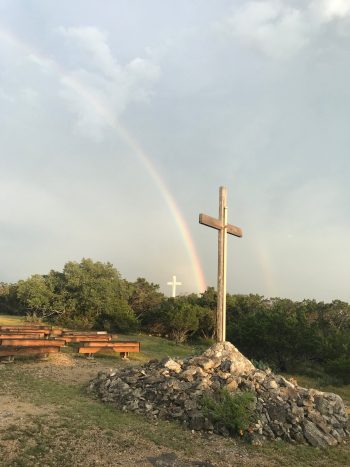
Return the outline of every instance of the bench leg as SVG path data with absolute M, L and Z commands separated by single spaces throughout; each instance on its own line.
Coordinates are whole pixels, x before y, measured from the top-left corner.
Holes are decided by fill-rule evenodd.
M 49 355 L 47 352 L 46 354 L 42 354 L 40 360 L 45 361 L 47 361 L 49 357 Z
M 130 352 L 120 352 L 120 355 L 122 359 L 128 359 L 129 353 Z
M 89 353 L 88 355 L 87 353 L 87 359 L 92 360 L 94 360 L 94 354 L 93 353 Z

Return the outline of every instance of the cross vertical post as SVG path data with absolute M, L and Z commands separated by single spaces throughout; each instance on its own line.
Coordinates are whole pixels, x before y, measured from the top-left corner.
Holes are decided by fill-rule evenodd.
M 217 305 L 216 328 L 216 340 L 223 343 L 226 339 L 226 273 L 227 251 L 227 233 L 238 237 L 242 237 L 242 230 L 234 225 L 228 224 L 227 207 L 227 191 L 226 187 L 220 187 L 219 194 L 219 218 L 217 219 L 211 217 L 204 214 L 199 214 L 199 222 L 204 225 L 214 228 L 218 231 L 218 267 L 217 290 Z
M 219 342 L 225 341 L 226 333 L 226 283 L 226 274 L 227 252 L 227 191 L 225 187 L 220 187 L 219 194 L 219 220 L 222 226 L 222 227 L 218 232 L 218 268 L 217 291 L 218 294 L 217 299 L 217 338 Z

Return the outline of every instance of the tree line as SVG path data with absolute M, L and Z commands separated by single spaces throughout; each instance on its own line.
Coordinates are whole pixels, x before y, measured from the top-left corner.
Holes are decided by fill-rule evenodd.
M 79 262 L 67 261 L 62 272 L 51 270 L 47 275 L 35 275 L 14 284 L 0 283 L 0 312 L 20 315 L 27 314 L 33 319 L 43 319 L 66 327 L 82 329 L 102 329 L 113 332 L 130 333 L 140 331 L 173 339 L 177 342 L 205 340 L 211 341 L 214 337 L 216 301 L 216 290 L 210 287 L 200 295 L 192 294 L 175 298 L 167 298 L 160 291 L 158 286 L 141 277 L 133 282 L 126 281 L 112 264 L 83 259 Z M 233 295 L 227 294 L 227 338 L 257 365 L 268 365 L 277 371 L 302 371 L 313 376 L 328 376 L 345 383 L 350 383 L 350 304 L 339 300 L 328 303 L 311 300 L 295 301 L 279 298 L 266 298 L 257 294 L 243 295 Z

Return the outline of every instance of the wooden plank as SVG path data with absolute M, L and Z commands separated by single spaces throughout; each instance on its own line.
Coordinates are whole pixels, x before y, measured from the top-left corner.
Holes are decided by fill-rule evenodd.
M 242 229 L 231 224 L 227 224 L 226 229 L 227 227 L 227 233 L 233 235 L 237 237 L 242 237 L 243 235 Z
M 52 330 L 52 326 L 42 325 L 1 325 L 0 328 L 0 330 L 23 330 L 27 329 L 40 330 Z
M 215 229 L 217 230 L 221 230 L 224 226 L 223 222 L 219 219 L 214 218 L 205 214 L 200 214 L 199 217 L 199 223 Z M 243 233 L 242 234 L 242 229 L 231 224 L 227 224 L 226 229 L 227 233 L 233 235 L 237 237 L 242 237 Z
M 0 339 L 13 338 L 44 338 L 45 336 L 45 334 L 39 334 L 21 333 L 10 332 L 8 333 L 2 333 L 0 330 Z
M 77 349 L 78 353 L 83 354 L 93 354 L 102 351 L 113 350 L 114 352 L 121 353 L 136 352 L 140 352 L 140 343 L 134 343 L 134 345 L 133 346 L 120 344 L 112 346 L 81 347 L 81 346 Z
M 215 229 L 218 230 L 222 229 L 222 222 L 218 219 L 212 217 L 205 214 L 199 214 L 199 223 Z
M 226 230 L 225 228 L 221 228 L 218 233 L 218 271 L 217 294 L 217 321 L 216 325 L 217 329 L 217 341 L 222 343 L 225 339 L 225 335 L 226 309 L 226 274 L 227 240 Z M 225 187 L 220 187 L 219 192 L 219 217 L 221 225 L 225 226 L 227 222 L 227 191 Z
M 54 339 L 40 339 L 18 338 L 4 338 L 0 340 L 0 346 L 40 346 L 44 347 L 51 346 L 58 347 L 66 345 L 64 340 Z
M 78 336 L 85 335 L 89 335 L 93 336 L 100 335 L 108 335 L 107 331 L 63 331 L 64 335 L 67 336 L 71 336 L 80 335 Z
M 20 332 L 27 333 L 25 332 L 36 333 L 48 333 L 52 331 L 48 329 L 46 329 L 20 328 L 2 328 L 4 329 L 0 329 L 0 332 Z
M 83 335 L 85 336 L 63 336 L 62 339 L 63 339 L 68 343 L 80 342 L 85 341 L 93 341 L 106 342 L 111 340 L 113 338 L 110 336 L 103 336 L 105 335 L 99 336 L 89 336 Z
M 50 335 L 55 336 L 61 336 L 63 334 L 63 330 L 61 329 L 53 329 L 50 331 Z
M 26 330 L 18 329 L 13 329 L 11 330 L 0 330 L 0 333 L 20 333 L 24 335 L 31 334 L 35 334 L 39 336 L 49 336 L 51 332 L 50 330 L 40 330 L 32 329 L 34 330 L 24 329 Z
M 0 346 L 0 357 L 14 356 L 19 355 L 45 354 L 50 353 L 56 353 L 60 352 L 60 348 L 58 347 L 50 346 L 52 347 L 34 347 L 20 346 L 16 346 L 4 347 Z
M 100 346 L 107 347 L 114 347 L 118 345 L 131 346 L 139 345 L 141 344 L 137 341 L 111 341 L 101 344 L 101 342 L 91 341 L 84 341 L 86 342 L 81 342 L 82 346 L 85 347 L 102 347 Z

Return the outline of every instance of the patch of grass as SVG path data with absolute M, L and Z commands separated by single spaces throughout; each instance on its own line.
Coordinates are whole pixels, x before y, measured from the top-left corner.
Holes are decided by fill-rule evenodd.
M 287 465 L 305 467 L 309 466 L 320 467 L 332 465 L 332 467 L 342 467 L 350 465 L 350 448 L 349 444 L 332 447 L 325 449 L 316 448 L 306 445 L 292 445 L 282 441 L 277 441 L 273 442 L 267 442 L 262 446 L 248 446 L 247 449 L 253 455 L 259 455 L 264 458 L 269 458 L 272 466 L 275 461 L 276 465 Z
M 25 316 L 18 316 L 10 315 L 0 314 L 0 325 L 4 326 L 8 325 L 9 326 L 13 325 L 13 326 L 17 325 L 21 325 L 26 324 L 25 321 Z
M 198 354 L 204 351 L 209 346 L 205 343 L 197 344 L 198 345 L 184 344 L 177 344 L 173 341 L 160 337 L 150 336 L 143 334 L 134 334 L 132 335 L 117 335 L 122 340 L 135 340 L 141 342 L 141 353 L 133 355 L 137 361 L 144 362 L 153 359 L 161 359 L 168 356 L 173 358 L 177 357 L 182 358 Z

